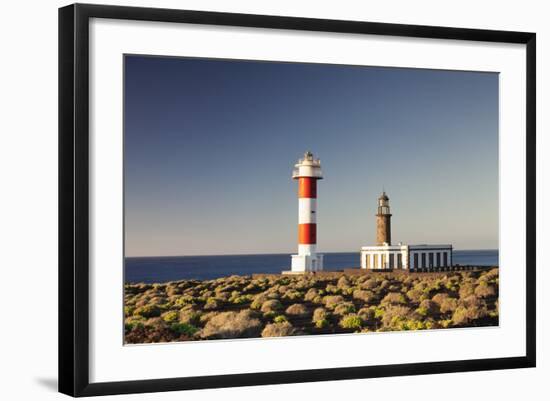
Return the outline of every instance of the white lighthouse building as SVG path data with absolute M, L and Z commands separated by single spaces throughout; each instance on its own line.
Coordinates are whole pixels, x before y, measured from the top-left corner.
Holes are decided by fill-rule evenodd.
M 378 207 L 376 216 L 377 242 L 375 246 L 365 246 L 361 248 L 361 269 L 378 270 L 402 270 L 412 272 L 421 272 L 444 271 L 453 270 L 452 253 L 453 249 L 452 245 L 448 244 L 429 245 L 425 244 L 419 245 L 404 245 L 400 243 L 397 245 L 392 245 L 391 240 L 391 216 L 388 196 L 384 191 L 378 199 Z
M 317 181 L 323 178 L 321 168 L 320 160 L 315 158 L 311 152 L 306 152 L 303 158 L 298 161 L 293 171 L 292 178 L 298 181 L 298 201 L 299 205 L 298 210 L 298 254 L 291 256 L 291 271 L 285 273 L 302 273 L 319 271 L 323 270 L 323 255 L 317 253 L 316 245 L 317 241 Z

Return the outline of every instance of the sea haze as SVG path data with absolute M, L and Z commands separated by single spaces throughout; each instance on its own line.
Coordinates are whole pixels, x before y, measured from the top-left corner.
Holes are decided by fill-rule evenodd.
M 290 270 L 290 254 L 260 254 L 256 255 L 235 255 L 201 256 L 142 257 L 126 257 L 125 262 L 125 283 L 156 283 L 188 279 L 208 280 L 233 275 L 248 275 L 260 273 L 268 273 L 277 274 L 284 270 Z M 453 255 L 453 264 L 483 266 L 498 266 L 499 250 L 454 250 Z M 359 253 L 354 251 L 349 253 L 324 253 L 324 269 L 330 271 L 359 266 Z

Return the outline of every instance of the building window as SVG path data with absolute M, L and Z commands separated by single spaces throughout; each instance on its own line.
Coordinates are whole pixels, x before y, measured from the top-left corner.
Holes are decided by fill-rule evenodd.
M 434 266 L 434 254 L 435 253 L 431 252 L 428 254 L 429 258 L 429 268 L 433 268 Z
M 446 267 L 448 266 L 448 255 L 447 257 L 448 253 L 446 252 L 444 252 L 443 255 L 443 266 Z
M 373 267 L 374 269 L 378 268 L 378 254 L 374 254 L 373 257 Z
M 421 256 L 421 267 L 424 268 L 426 267 L 426 253 L 422 253 Z
M 397 255 L 397 267 L 401 269 L 403 267 L 402 264 L 402 254 L 400 253 L 398 254 Z
M 386 254 L 382 254 L 382 263 L 381 267 L 384 269 L 388 268 L 387 267 L 386 262 Z
M 370 254 L 366 254 L 365 257 L 365 265 L 366 269 L 370 269 L 370 264 L 371 266 L 370 261 L 371 257 Z
M 391 253 L 389 256 L 389 265 L 390 269 L 393 269 L 394 267 L 394 262 L 395 254 Z
M 414 253 L 414 267 L 416 270 L 419 266 L 418 265 L 419 260 L 418 255 L 418 253 Z
M 441 254 L 442 253 L 438 252 L 436 254 L 436 267 L 441 267 Z

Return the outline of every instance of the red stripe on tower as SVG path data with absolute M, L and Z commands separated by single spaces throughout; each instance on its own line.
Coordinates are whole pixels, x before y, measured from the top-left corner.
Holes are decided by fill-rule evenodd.
M 298 184 L 298 198 L 317 198 L 317 179 L 312 177 L 299 177 Z
M 307 223 L 305 224 L 299 224 L 298 228 L 298 232 L 299 244 L 316 244 L 316 224 Z

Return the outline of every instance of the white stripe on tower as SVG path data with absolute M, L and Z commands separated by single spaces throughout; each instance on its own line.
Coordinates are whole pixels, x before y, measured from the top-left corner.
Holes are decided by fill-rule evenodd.
M 316 224 L 316 204 L 317 202 L 315 198 L 299 198 L 299 224 Z
M 298 254 L 301 255 L 315 255 L 316 253 L 316 244 L 299 244 L 298 247 Z

